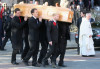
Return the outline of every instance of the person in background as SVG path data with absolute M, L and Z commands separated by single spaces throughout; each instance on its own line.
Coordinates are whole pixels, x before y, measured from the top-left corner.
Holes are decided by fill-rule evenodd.
M 79 39 L 80 27 L 82 20 L 82 18 L 85 18 L 86 12 L 83 10 L 82 10 L 80 15 L 82 16 L 79 18 L 78 18 L 77 22 L 78 34 L 78 55 L 80 52 L 79 43 Z
M 4 11 L 2 7 L 2 3 L 0 3 L 0 15 L 1 21 L 3 16 L 2 14 L 3 12 Z
M 48 22 L 47 27 L 47 35 L 49 46 L 49 50 L 45 57 L 44 58 L 42 62 L 43 67 L 45 67 L 45 63 L 48 59 L 49 58 L 52 56 L 52 61 L 51 59 L 52 65 L 53 66 L 51 67 L 56 68 L 56 54 L 57 54 L 56 50 L 58 46 L 58 25 L 57 21 L 59 18 L 59 14 L 55 13 L 53 15 L 53 19 L 52 20 Z
M 29 4 L 33 4 L 33 0 L 30 0 L 29 3 Z
M 80 6 L 80 10 L 83 10 L 84 8 L 84 4 L 82 0 L 79 0 L 78 6 L 79 5 Z
M 92 36 L 93 34 L 90 22 L 91 15 L 92 14 L 88 12 L 87 14 L 86 12 L 86 17 L 83 21 L 82 19 L 82 22 L 80 26 L 80 35 L 79 39 L 80 51 L 80 55 L 84 57 L 90 57 L 95 56 L 94 44 Z
M 79 1 L 78 0 L 74 0 L 76 7 L 78 5 Z
M 77 19 L 81 17 L 80 13 L 81 13 L 80 7 L 81 6 L 77 5 L 77 9 L 75 10 L 76 18 L 76 22 L 77 24 Z
M 75 1 L 73 1 L 71 6 L 72 6 L 73 9 L 76 9 L 76 6 Z
M 39 5 L 39 2 L 37 1 L 35 1 L 35 5 Z
M 85 9 L 88 10 L 89 10 L 89 0 L 83 0 Z
M 15 11 L 15 15 L 12 20 L 11 23 L 11 39 L 13 51 L 12 53 L 11 62 L 13 65 L 17 65 L 20 64 L 16 62 L 16 55 L 23 45 L 23 36 L 22 38 L 23 32 L 23 27 L 27 22 L 27 17 L 24 18 L 24 21 L 22 21 L 20 17 L 21 13 L 19 8 L 16 8 Z
M 94 8 L 94 0 L 91 0 L 91 7 Z
M 13 17 L 13 14 L 10 14 L 9 17 L 8 17 L 4 27 L 4 31 L 6 32 L 5 37 L 2 43 L 2 47 L 1 50 L 6 50 L 4 48 L 9 38 L 11 41 L 11 21 Z

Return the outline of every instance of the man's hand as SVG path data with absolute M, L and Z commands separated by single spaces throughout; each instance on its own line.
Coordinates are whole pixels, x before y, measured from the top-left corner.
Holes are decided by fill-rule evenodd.
M 26 15 L 24 18 L 24 21 L 27 21 L 28 17 Z
M 39 17 L 39 21 L 42 22 L 42 17 Z
M 52 45 L 52 41 L 50 41 L 49 44 Z
M 88 37 L 91 38 L 93 36 L 91 35 Z

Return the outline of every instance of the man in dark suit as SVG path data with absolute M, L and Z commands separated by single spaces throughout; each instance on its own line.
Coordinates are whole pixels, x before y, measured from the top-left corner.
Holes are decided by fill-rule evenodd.
M 27 54 L 30 48 L 29 45 L 28 37 L 29 31 L 28 23 L 24 25 L 23 30 L 23 41 L 24 41 L 23 45 L 25 45 L 23 49 L 23 46 L 21 50 L 20 49 L 21 55 L 21 59 L 23 60 Z
M 28 61 L 31 57 L 31 55 L 33 59 L 32 64 L 32 66 L 37 66 L 37 56 L 39 48 L 39 29 L 42 22 L 42 18 L 39 18 L 39 20 L 37 19 L 38 15 L 38 10 L 35 8 L 31 10 L 32 17 L 30 18 L 28 23 L 29 29 L 29 33 L 28 37 L 30 49 L 27 54 L 25 58 L 23 60 L 24 64 L 28 66 L 28 64 L 29 66 Z
M 47 31 L 46 20 L 43 20 L 41 25 L 39 29 L 39 40 L 41 44 L 41 49 L 38 61 L 39 64 L 41 64 L 43 59 L 45 56 L 47 52 L 48 47 L 47 36 Z
M 64 64 L 64 58 L 66 50 L 67 40 L 70 40 L 70 32 L 69 25 L 71 24 L 64 22 L 59 22 L 58 27 L 59 25 L 59 33 L 58 46 L 57 53 L 57 57 L 60 56 L 60 60 L 59 61 L 58 66 L 65 67 L 66 67 Z
M 81 16 L 77 21 L 78 33 L 78 55 L 80 52 L 79 48 L 80 50 L 79 45 L 79 37 L 80 27 L 82 20 L 83 16 L 84 18 L 86 13 L 83 9 L 83 11 L 81 11 Z
M 11 27 L 11 39 L 13 51 L 12 54 L 11 63 L 14 65 L 18 65 L 18 63 L 16 61 L 16 55 L 21 48 L 23 44 L 23 43 L 22 39 L 23 40 L 22 36 L 23 32 L 23 28 L 22 30 L 23 26 L 27 23 L 27 17 L 25 17 L 23 23 L 21 20 L 20 15 L 21 13 L 19 8 L 16 8 L 15 11 L 15 15 L 13 19 L 12 18 Z
M 9 14 L 11 15 L 8 17 L 4 27 L 5 33 L 6 31 L 5 37 L 3 41 L 1 50 L 6 50 L 4 48 L 9 38 L 11 41 L 11 21 L 13 17 L 13 14 Z
M 52 56 L 52 67 L 55 68 L 56 68 L 56 58 L 55 54 L 56 56 L 56 51 L 58 44 L 58 25 L 57 20 L 59 19 L 59 15 L 57 14 L 53 14 L 53 20 L 49 21 L 49 22 L 47 26 L 47 35 L 49 46 L 49 50 L 45 57 L 44 58 L 42 62 L 43 66 L 45 66 L 45 63 L 48 59 L 49 58 Z

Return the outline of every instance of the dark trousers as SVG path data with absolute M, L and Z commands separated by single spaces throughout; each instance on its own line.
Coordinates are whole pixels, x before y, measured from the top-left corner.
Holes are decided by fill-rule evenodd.
M 24 59 L 26 56 L 30 48 L 29 46 L 28 37 L 25 37 L 24 41 L 25 45 L 25 46 L 21 55 L 21 59 Z
M 60 60 L 58 64 L 62 65 L 64 63 L 63 59 L 64 61 L 64 58 L 66 50 L 67 40 L 63 38 L 62 38 L 59 40 L 57 52 L 57 57 L 60 56 Z
M 16 62 L 16 56 L 19 51 L 21 48 L 23 44 L 23 40 L 22 42 L 21 38 L 17 44 L 13 39 L 11 39 L 13 51 L 12 54 L 11 62 Z
M 0 49 L 2 46 L 2 38 L 0 34 Z
M 45 57 L 47 52 L 48 46 L 48 45 L 47 41 L 43 41 L 39 42 L 41 43 L 41 49 L 38 61 L 40 63 L 42 63 L 43 58 Z
M 52 63 L 55 63 L 56 65 L 56 59 L 57 49 L 58 43 L 53 42 L 53 44 L 51 45 L 49 45 L 49 50 L 45 57 L 44 57 L 43 61 L 45 61 L 45 63 L 48 59 L 49 58 L 52 56 Z
M 16 54 L 18 53 L 19 49 L 13 49 L 11 60 L 11 63 L 16 62 Z
M 11 38 L 6 36 L 5 37 L 2 43 L 2 48 L 3 50 L 9 38 L 11 41 Z
M 29 44 L 30 48 L 25 58 L 24 57 L 24 61 L 28 62 L 28 61 L 32 56 L 33 59 L 32 64 L 36 64 L 37 62 L 37 56 L 39 49 L 39 41 L 37 41 L 29 40 Z

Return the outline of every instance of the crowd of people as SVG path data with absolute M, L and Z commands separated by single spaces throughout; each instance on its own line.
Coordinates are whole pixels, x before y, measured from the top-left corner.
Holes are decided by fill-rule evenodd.
M 2 21 L 0 24 L 2 24 L 0 28 L 2 28 L 0 32 L 0 35 L 3 34 L 1 37 L 1 42 L 0 49 L 3 51 L 5 51 L 5 47 L 6 43 L 8 40 L 9 38 L 11 41 L 13 51 L 12 52 L 11 63 L 15 65 L 16 65 L 20 64 L 16 62 L 16 56 L 19 52 L 21 55 L 21 59 L 22 59 L 24 64 L 28 66 L 29 65 L 28 62 L 31 57 L 32 57 L 32 66 L 40 66 L 40 64 L 44 65 L 42 66 L 49 65 L 48 58 L 50 58 L 51 59 L 52 67 L 56 68 L 56 59 L 59 55 L 60 57 L 60 59 L 58 65 L 64 67 L 65 67 L 64 62 L 64 57 L 66 49 L 67 42 L 70 38 L 69 24 L 67 23 L 61 22 L 57 22 L 57 21 L 59 18 L 59 14 L 55 13 L 52 16 L 51 20 L 45 20 L 41 18 L 43 17 L 38 18 L 38 10 L 35 8 L 33 8 L 30 12 L 32 15 L 32 17 L 28 18 L 29 17 L 24 17 L 20 16 L 21 14 L 20 10 L 21 9 L 17 8 L 13 11 L 15 12 L 15 16 L 12 15 L 14 14 L 10 14 L 5 20 L 4 25 Z M 40 53 L 39 55 L 39 59 L 37 56 L 39 51 L 40 45 L 41 47 Z M 35 4 L 36 5 L 40 4 L 36 1 Z M 43 5 L 48 5 L 48 2 L 47 2 Z M 49 51 L 48 49 L 49 46 Z M 30 2 L 31 4 L 31 1 Z
M 42 19 L 42 17 L 39 17 L 38 19 L 38 10 L 35 8 L 33 8 L 30 12 L 32 15 L 32 17 L 28 18 L 27 16 L 23 17 L 19 15 L 21 15 L 21 12 L 19 8 L 14 9 L 15 15 L 14 17 L 13 14 L 9 13 L 12 12 L 8 9 L 9 16 L 4 10 L 4 7 L 1 7 L 0 18 L 0 50 L 5 50 L 5 45 L 9 38 L 11 41 L 13 51 L 12 52 L 11 62 L 13 65 L 17 65 L 20 64 L 16 62 L 16 56 L 19 52 L 21 54 L 21 58 L 23 62 L 26 66 L 29 66 L 29 60 L 32 56 L 32 66 L 39 66 L 40 68 L 41 64 L 44 68 L 47 65 L 49 65 L 48 59 L 50 58 L 53 69 L 57 67 L 56 59 L 60 56 L 59 63 L 58 61 L 58 66 L 66 67 L 64 64 L 64 58 L 66 49 L 67 41 L 68 40 L 70 40 L 70 31 L 69 27 L 71 24 L 69 23 L 57 21 L 59 20 L 59 15 L 60 14 L 56 13 L 53 14 L 51 19 L 49 20 Z M 77 4 L 78 6 L 79 4 L 81 11 L 79 11 L 79 16 L 76 21 L 78 23 L 76 23 L 78 28 L 80 39 L 79 37 L 80 54 L 83 56 L 94 56 L 95 54 L 92 37 L 92 31 L 90 23 L 91 15 L 89 12 L 84 12 L 87 11 L 81 8 L 87 7 L 86 8 L 90 6 L 87 1 L 89 0 L 86 0 L 86 3 L 82 3 L 84 2 L 81 0 L 78 3 L 78 0 L 74 0 L 70 6 L 73 11 L 72 7 L 77 8 Z M 46 2 L 42 5 L 48 6 L 48 2 Z M 61 6 L 57 3 L 56 2 L 56 7 L 60 7 Z M 37 5 L 39 4 L 37 0 L 35 3 L 35 5 Z M 39 51 L 39 49 L 41 45 L 41 47 L 40 54 Z M 40 57 L 37 57 L 38 53 L 39 53 L 39 56 Z M 33 3 L 31 0 L 30 3 Z M 3 19 L 3 15 L 5 16 Z M 93 5 L 92 8 L 94 7 Z M 87 37 L 87 42 L 86 40 Z M 90 0 L 92 1 L 94 0 Z M 85 24 L 86 23 L 88 24 Z

